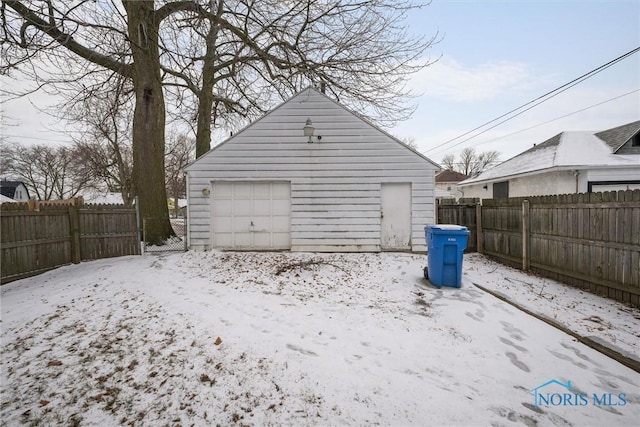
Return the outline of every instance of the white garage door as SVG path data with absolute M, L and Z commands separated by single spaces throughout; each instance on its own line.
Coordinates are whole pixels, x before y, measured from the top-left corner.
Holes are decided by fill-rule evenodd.
M 290 217 L 291 207 L 290 200 L 290 182 L 213 182 L 213 203 L 212 218 L 213 246 L 217 248 L 236 249 L 290 249 Z

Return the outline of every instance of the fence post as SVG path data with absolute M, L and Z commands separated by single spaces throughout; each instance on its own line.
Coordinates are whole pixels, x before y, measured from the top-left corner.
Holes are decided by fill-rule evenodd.
M 476 251 L 481 254 L 483 253 L 483 243 L 482 220 L 482 206 L 479 202 L 476 205 Z
M 522 203 L 522 269 L 525 271 L 529 270 L 530 264 L 530 223 L 529 219 L 530 209 L 529 201 L 525 199 Z
M 140 215 L 139 198 L 137 195 L 135 198 L 136 221 L 137 238 L 137 242 L 139 246 L 140 254 L 144 256 L 144 243 L 142 240 L 142 236 L 141 229 L 142 225 L 140 219 Z
M 69 205 L 69 220 L 71 239 L 71 252 L 72 262 L 76 264 L 81 262 L 80 234 L 79 225 L 79 218 L 78 207 L 74 205 Z
M 37 200 L 33 198 L 32 198 L 28 200 L 28 210 L 31 211 L 39 211 L 39 205 Z

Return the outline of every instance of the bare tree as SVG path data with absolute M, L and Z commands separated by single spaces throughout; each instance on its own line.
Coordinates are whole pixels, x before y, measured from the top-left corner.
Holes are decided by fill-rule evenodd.
M 405 137 L 403 138 L 399 138 L 405 145 L 415 151 L 418 151 L 418 148 L 416 140 L 414 137 Z
M 48 145 L 25 146 L 17 144 L 5 144 L 3 148 L 3 173 L 11 176 L 24 182 L 31 194 L 39 200 L 65 199 L 77 196 L 88 184 L 89 179 L 76 150 L 63 146 L 55 147 Z
M 135 199 L 135 195 L 133 191 L 132 170 L 132 158 L 131 147 L 127 144 L 117 145 L 107 144 L 95 141 L 77 141 L 75 145 L 80 157 L 83 161 L 86 169 L 86 172 L 90 178 L 90 187 L 102 192 L 106 191 L 120 194 L 125 205 L 131 206 Z
M 133 176 L 134 190 L 139 196 L 142 217 L 164 217 L 145 232 L 149 243 L 159 243 L 173 234 L 168 218 L 164 169 L 166 105 L 163 84 L 178 114 L 196 122 L 196 155 L 204 154 L 210 146 L 211 125 L 239 116 L 250 117 L 265 111 L 275 102 L 311 84 L 326 84 L 334 95 L 362 114 L 394 121 L 408 116 L 414 108 L 406 103 L 409 97 L 403 86 L 409 75 L 429 64 L 422 56 L 433 41 L 409 34 L 403 23 L 407 12 L 418 6 L 409 0 L 326 1 L 310 0 L 277 1 L 227 0 L 162 1 L 157 9 L 154 0 L 122 0 L 121 4 L 115 2 L 34 0 L 3 0 L 0 9 L 2 29 L 2 73 L 21 71 L 37 83 L 34 90 L 53 83 L 55 90 L 68 81 L 82 81 L 86 88 L 82 97 L 104 90 L 104 83 L 120 76 L 132 81 L 135 104 L 132 125 Z
M 376 121 L 391 124 L 410 116 L 414 109 L 404 85 L 409 75 L 429 64 L 423 57 L 425 51 L 435 40 L 409 34 L 403 20 L 407 13 L 418 6 L 410 0 L 374 0 L 353 2 L 300 0 L 287 1 L 269 0 L 261 1 L 211 0 L 194 9 L 169 16 L 172 31 L 167 31 L 162 39 L 165 47 L 162 66 L 169 95 L 178 107 L 178 117 L 196 120 L 196 158 L 210 149 L 211 126 L 224 125 L 232 127 L 239 117 L 250 118 L 263 113 L 278 102 L 309 85 L 324 86 L 334 96 L 361 114 Z
M 153 221 L 145 237 L 150 243 L 161 243 L 174 233 L 169 222 L 164 181 L 164 149 L 165 109 L 160 69 L 159 30 L 161 22 L 170 14 L 184 6 L 185 2 L 169 2 L 156 11 L 154 1 L 123 1 L 121 6 L 114 3 L 83 1 L 71 3 L 66 2 L 2 0 L 1 12 L 3 36 L 2 50 L 3 72 L 15 71 L 19 67 L 41 87 L 47 83 L 53 84 L 81 80 L 90 80 L 97 83 L 87 88 L 88 93 L 101 90 L 101 84 L 118 75 L 132 80 L 136 100 L 133 121 L 133 175 L 134 189 L 139 195 L 141 216 L 146 217 L 160 217 L 165 219 Z M 78 65 L 77 57 L 86 61 Z
M 475 165 L 475 161 L 477 157 L 475 151 L 475 149 L 471 148 L 465 148 L 460 152 L 459 157 L 459 171 L 465 175 L 470 176 L 474 174 L 473 171 Z
M 501 153 L 495 150 L 491 150 L 493 151 L 488 151 L 480 153 L 477 157 L 476 164 L 473 173 L 475 175 L 480 173 L 486 169 L 500 162 L 500 157 Z
M 9 170 L 12 166 L 12 159 L 8 155 L 11 149 L 12 149 L 12 145 L 3 138 L 0 137 L 0 175 L 4 175 L 7 174 Z
M 179 199 L 186 197 L 186 179 L 183 172 L 183 168 L 192 160 L 195 146 L 195 141 L 189 138 L 185 134 L 180 134 L 175 137 L 170 139 L 167 145 L 166 164 L 166 180 L 167 190 L 174 200 L 174 215 L 177 216 L 179 205 Z
M 447 154 L 442 158 L 441 162 L 442 166 L 444 166 L 445 170 L 453 171 L 457 169 L 456 165 L 455 156 L 452 154 Z
M 133 171 L 133 159 L 131 139 L 131 126 L 133 107 L 132 93 L 129 80 L 117 78 L 111 80 L 108 89 L 78 100 L 75 96 L 68 100 L 61 112 L 69 121 L 81 126 L 82 130 L 79 136 L 74 137 L 75 146 L 80 155 L 96 189 L 121 193 L 124 205 L 132 205 L 136 195 L 134 191 L 132 171 Z
M 477 154 L 474 148 L 467 147 L 461 151 L 457 163 L 454 155 L 450 154 L 443 156 L 441 163 L 446 169 L 459 172 L 468 176 L 473 176 L 479 174 L 490 166 L 498 162 L 500 157 L 500 152 L 494 150 Z

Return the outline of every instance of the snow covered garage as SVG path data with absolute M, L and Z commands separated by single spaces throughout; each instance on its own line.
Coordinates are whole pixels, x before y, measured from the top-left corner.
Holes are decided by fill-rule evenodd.
M 438 165 L 313 88 L 308 88 L 296 95 L 186 167 L 188 206 L 188 244 L 191 249 L 276 250 L 309 251 L 365 251 L 402 250 L 425 251 L 424 226 L 435 223 L 434 182 Z

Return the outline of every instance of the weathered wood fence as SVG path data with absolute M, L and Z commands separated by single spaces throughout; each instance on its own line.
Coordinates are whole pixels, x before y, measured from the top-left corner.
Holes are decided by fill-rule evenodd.
M 481 205 L 439 206 L 439 221 L 474 227 L 477 241 L 476 250 L 512 266 L 535 272 L 583 289 L 621 301 L 640 306 L 640 190 L 629 191 L 502 199 L 484 199 Z M 456 214 L 460 221 L 455 222 Z
M 36 204 L 14 203 L 0 205 L 0 284 L 30 276 L 67 264 L 96 259 L 139 254 L 140 248 L 135 209 L 118 205 L 83 205 L 81 200 L 73 199 L 64 203 L 40 203 Z
M 453 199 L 446 199 L 437 204 L 437 220 L 439 224 L 451 224 L 464 225 L 469 229 L 470 233 L 468 240 L 466 252 L 477 252 L 477 240 L 478 236 L 477 229 L 477 221 L 480 217 L 477 211 L 480 207 L 479 203 L 479 199 L 459 199 L 457 205 Z

